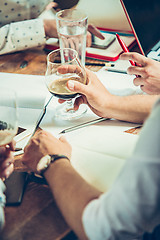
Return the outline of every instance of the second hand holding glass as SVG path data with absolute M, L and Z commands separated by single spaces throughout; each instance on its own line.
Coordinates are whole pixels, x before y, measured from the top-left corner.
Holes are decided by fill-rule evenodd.
M 84 84 L 86 84 L 86 75 L 85 70 L 80 61 L 78 58 L 78 54 L 75 50 L 68 48 L 63 48 L 65 49 L 60 49 L 53 51 L 47 55 L 47 67 L 45 79 L 46 81 L 47 87 L 51 94 L 61 99 L 66 100 L 66 102 L 65 102 L 58 107 L 57 108 L 55 113 L 55 117 L 58 118 L 65 120 L 70 120 L 78 118 L 82 116 L 87 110 L 86 106 L 85 105 L 81 105 L 81 106 L 78 110 L 74 110 L 74 106 L 73 99 L 74 98 L 79 95 L 78 94 L 78 93 L 70 91 L 67 87 L 67 82 L 70 80 L 78 81 Z M 69 73 L 60 74 L 58 70 L 61 67 L 65 66 L 66 64 L 71 70 L 73 66 L 74 71 L 70 71 Z

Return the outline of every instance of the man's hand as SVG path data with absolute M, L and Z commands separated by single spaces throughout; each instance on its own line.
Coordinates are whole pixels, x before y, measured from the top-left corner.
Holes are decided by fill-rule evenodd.
M 105 105 L 106 102 L 109 97 L 111 101 L 112 96 L 100 81 L 94 73 L 89 70 L 86 69 L 85 72 L 86 70 L 87 85 L 85 85 L 77 81 L 73 81 L 71 80 L 67 82 L 67 86 L 70 91 L 77 92 L 81 94 L 81 96 L 77 98 L 76 99 L 74 104 L 75 110 L 77 110 L 81 104 L 85 103 L 86 104 L 90 107 L 93 112 L 99 116 L 104 117 L 108 117 L 106 111 L 107 113 L 107 109 Z M 68 65 L 66 66 L 62 66 L 58 68 L 58 70 L 60 74 L 73 73 L 79 73 L 80 75 L 81 69 L 73 65 Z M 65 102 L 59 98 L 59 102 L 61 103 Z
M 22 157 L 22 161 L 31 171 L 36 172 L 37 172 L 37 165 L 41 158 L 49 154 L 58 154 L 67 156 L 69 159 L 71 156 L 71 147 L 64 137 L 60 137 L 59 139 L 56 138 L 51 134 L 45 131 L 41 131 L 38 133 L 31 139 L 29 144 L 25 147 L 23 156 Z
M 130 74 L 141 76 L 134 79 L 134 83 L 136 86 L 140 86 L 143 91 L 149 94 L 153 94 L 157 95 L 160 94 L 160 62 L 150 59 L 140 54 L 136 53 L 123 53 L 120 57 L 120 59 L 125 60 L 132 60 L 136 62 L 138 66 L 130 66 L 127 71 Z
M 14 168 L 13 164 L 14 160 L 14 156 L 12 151 L 14 151 L 15 143 L 13 140 L 9 145 L 3 146 L 0 147 L 0 178 L 8 178 L 11 173 L 12 173 Z

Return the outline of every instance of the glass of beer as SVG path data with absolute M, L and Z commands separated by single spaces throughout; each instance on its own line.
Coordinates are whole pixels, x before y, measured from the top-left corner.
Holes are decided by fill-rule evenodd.
M 72 49 L 68 48 L 63 48 L 65 49 L 61 49 L 55 50 L 48 54 L 47 59 L 47 68 L 45 76 L 46 84 L 49 91 L 52 94 L 58 98 L 64 100 L 64 103 L 60 104 L 57 108 L 55 113 L 55 117 L 58 118 L 65 120 L 70 120 L 74 119 L 79 118 L 87 111 L 86 105 L 82 104 L 79 108 L 78 110 L 74 110 L 74 98 L 75 98 L 80 94 L 69 90 L 67 86 L 67 82 L 70 80 L 78 81 L 84 84 L 86 84 L 86 74 L 85 70 L 80 61 L 78 58 L 78 55 L 76 51 Z M 62 66 L 63 66 L 66 65 L 70 67 L 74 66 L 74 70 L 78 68 L 78 71 L 74 71 L 74 72 L 71 71 L 64 74 L 59 73 L 58 69 Z

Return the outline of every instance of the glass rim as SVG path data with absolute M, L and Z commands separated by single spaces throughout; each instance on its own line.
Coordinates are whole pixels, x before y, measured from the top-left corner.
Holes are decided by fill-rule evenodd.
M 76 55 L 75 56 L 73 59 L 65 63 L 66 64 L 68 64 L 72 62 L 76 59 L 78 59 L 78 55 L 77 51 L 71 48 L 61 48 L 54 50 L 50 52 L 47 56 L 47 64 L 49 62 L 51 64 L 57 65 L 61 65 L 61 63 L 55 63 L 50 61 L 49 58 L 52 53 L 60 51 L 59 52 L 62 50 L 70 50 L 68 51 L 72 50 L 70 51 L 75 52 Z
M 60 11 L 56 13 L 56 19 L 59 20 L 66 22 L 82 22 L 87 19 L 88 19 L 88 17 L 82 10 L 76 9 L 63 9 L 65 10 L 60 10 Z M 70 11 L 74 12 L 73 11 L 82 13 L 84 16 L 82 19 L 76 20 L 69 20 L 61 18 L 59 15 L 64 12 L 72 12 Z

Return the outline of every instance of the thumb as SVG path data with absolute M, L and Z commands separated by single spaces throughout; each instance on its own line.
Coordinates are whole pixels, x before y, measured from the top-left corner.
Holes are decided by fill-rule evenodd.
M 84 95 L 86 95 L 87 91 L 86 90 L 86 85 L 81 83 L 77 81 L 70 80 L 67 82 L 67 86 L 70 91 L 72 91 L 80 93 Z

